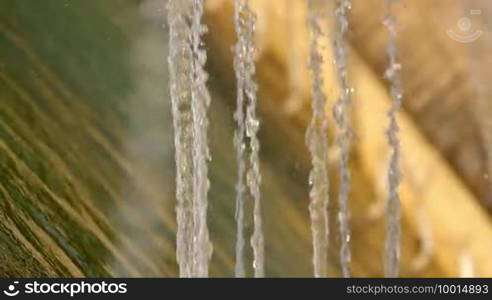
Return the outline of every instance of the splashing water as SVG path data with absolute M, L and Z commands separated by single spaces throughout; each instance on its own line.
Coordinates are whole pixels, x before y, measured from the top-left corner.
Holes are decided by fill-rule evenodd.
M 206 61 L 206 53 L 202 48 L 202 35 L 206 32 L 206 28 L 201 22 L 203 11 L 203 2 L 199 0 L 168 0 L 168 19 L 170 31 L 170 51 L 169 60 L 173 121 L 175 133 L 175 145 L 177 172 L 177 186 L 176 190 L 177 204 L 176 208 L 177 216 L 177 257 L 181 277 L 208 277 L 208 264 L 211 254 L 208 229 L 206 220 L 207 216 L 207 195 L 209 187 L 207 161 L 210 157 L 207 141 L 207 130 L 208 126 L 207 111 L 210 102 L 210 98 L 206 83 L 208 75 L 203 68 Z
M 320 19 L 315 7 L 315 0 L 310 0 L 308 22 L 311 33 L 309 66 L 312 77 L 312 117 L 306 133 L 306 142 L 311 155 L 312 165 L 312 169 L 310 173 L 309 180 L 311 186 L 309 211 L 310 213 L 312 237 L 313 241 L 313 264 L 315 277 L 327 277 L 327 263 L 328 241 L 329 228 L 328 223 L 329 184 L 328 169 L 328 146 L 327 119 L 325 111 L 326 97 L 322 89 L 324 82 L 321 73 L 321 67 L 323 63 L 323 58 L 320 52 L 320 46 L 319 42 L 323 34 L 319 24 Z
M 341 181 L 338 198 L 340 211 L 338 215 L 340 226 L 341 247 L 340 254 L 342 273 L 344 277 L 350 277 L 350 271 L 349 266 L 351 258 L 350 245 L 349 210 L 348 195 L 349 197 L 351 176 L 348 163 L 349 159 L 351 142 L 353 134 L 350 125 L 350 110 L 351 106 L 353 89 L 349 85 L 347 71 L 347 60 L 346 37 L 349 27 L 347 15 L 351 7 L 351 0 L 338 0 L 335 10 L 337 30 L 334 43 L 335 61 L 340 89 L 340 96 L 333 108 L 333 115 L 339 130 L 336 139 L 340 152 L 339 168 L 340 170 Z
M 391 96 L 393 105 L 388 114 L 389 120 L 389 127 L 387 131 L 388 142 L 392 152 L 389 164 L 388 176 L 389 190 L 389 198 L 387 202 L 386 213 L 387 217 L 386 226 L 385 257 L 384 267 L 385 273 L 385 277 L 397 277 L 399 272 L 400 248 L 400 209 L 400 201 L 398 193 L 398 189 L 400 182 L 400 169 L 399 165 L 400 157 L 400 144 L 398 135 L 399 129 L 397 121 L 397 112 L 400 108 L 402 104 L 403 90 L 400 77 L 401 67 L 397 59 L 397 42 L 396 19 L 391 13 L 391 8 L 395 0 L 387 0 L 385 4 L 386 13 L 383 22 L 389 33 L 389 38 L 387 50 L 389 61 L 389 65 L 385 73 L 385 78 L 389 81 L 391 90 Z
M 235 136 L 235 143 L 238 167 L 238 181 L 236 187 L 236 213 L 237 231 L 235 276 L 240 277 L 245 277 L 244 260 L 244 203 L 247 190 L 249 191 L 254 201 L 253 215 L 254 229 L 251 241 L 254 257 L 253 267 L 256 277 L 264 277 L 264 240 L 262 228 L 260 197 L 260 188 L 261 178 L 259 166 L 259 141 L 257 137 L 259 122 L 256 115 L 257 91 L 257 86 L 253 78 L 255 73 L 254 56 L 255 52 L 253 39 L 256 19 L 254 13 L 250 11 L 247 0 L 236 0 L 234 17 L 237 40 L 235 50 L 234 67 L 237 79 L 237 108 L 235 114 L 237 125 Z M 249 162 L 245 161 L 247 152 L 249 152 Z

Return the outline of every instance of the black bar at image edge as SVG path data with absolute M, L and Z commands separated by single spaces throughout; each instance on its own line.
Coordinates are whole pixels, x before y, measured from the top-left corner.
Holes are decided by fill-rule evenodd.
M 404 296 L 412 296 L 443 297 L 447 298 L 476 296 L 483 297 L 489 297 L 491 279 L 453 279 L 431 278 L 407 279 L 296 279 L 179 279 L 161 278 L 135 279 L 131 278 L 111 279 L 64 279 L 20 278 L 18 279 L 0 279 L 0 297 L 4 299 L 12 298 L 17 299 L 134 299 L 138 297 L 170 299 L 185 299 L 196 296 L 217 299 L 245 298 L 256 299 L 273 296 L 277 298 L 285 296 L 292 298 L 320 297 L 325 298 L 335 297 L 356 298 L 374 298 Z
M 0 299 L 137 299 L 137 297 L 168 299 L 186 299 L 198 296 L 207 299 L 229 299 L 240 298 L 259 299 L 273 296 L 277 298 L 285 296 L 291 298 L 321 297 L 327 299 L 332 297 L 357 298 L 374 298 L 402 296 L 423 296 L 452 298 L 457 297 L 489 297 L 492 279 L 453 279 L 431 278 L 405 279 L 297 279 L 186 279 L 157 278 L 139 279 L 128 278 L 114 279 L 55 279 L 33 278 L 6 279 L 2 278 L 0 282 Z

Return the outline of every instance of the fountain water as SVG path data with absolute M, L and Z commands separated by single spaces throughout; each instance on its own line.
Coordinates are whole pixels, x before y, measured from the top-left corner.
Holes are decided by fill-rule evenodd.
M 248 0 L 236 0 L 234 20 L 237 37 L 237 42 L 235 48 L 234 66 L 237 80 L 237 106 L 235 114 L 237 125 L 235 137 L 235 143 L 238 167 L 238 180 L 236 186 L 236 220 L 237 224 L 235 276 L 240 277 L 245 277 L 244 260 L 244 204 L 246 196 L 250 195 L 254 201 L 253 215 L 254 229 L 251 239 L 251 245 L 253 249 L 254 259 L 253 265 L 255 277 L 264 277 L 264 239 L 262 229 L 260 198 L 260 190 L 261 176 L 259 166 L 259 141 L 257 137 L 259 122 L 256 115 L 257 94 L 257 86 L 254 80 L 255 68 L 254 56 L 255 52 L 253 39 L 256 19 L 255 14 L 248 8 Z M 250 154 L 247 162 L 246 154 Z
M 203 0 L 170 0 L 168 20 L 170 29 L 170 65 L 172 106 L 174 124 L 177 171 L 177 257 L 182 277 L 208 277 L 208 264 L 211 254 L 211 249 L 207 224 L 207 195 L 209 187 L 207 162 L 210 158 L 207 137 L 208 120 L 207 113 L 210 102 L 210 96 L 206 85 L 208 76 L 204 68 L 207 58 L 203 45 L 202 36 L 207 30 L 201 21 L 203 13 Z M 258 139 L 259 121 L 256 115 L 257 97 L 257 85 L 255 81 L 254 36 L 256 17 L 248 7 L 248 0 L 236 0 L 234 19 L 237 41 L 234 51 L 234 66 L 237 82 L 237 93 L 235 119 L 237 125 L 234 140 L 238 170 L 236 189 L 236 258 L 235 277 L 246 277 L 244 257 L 245 237 L 245 204 L 248 199 L 253 200 L 253 232 L 251 238 L 254 258 L 253 265 L 255 277 L 264 277 L 264 238 L 262 228 L 260 193 L 261 176 L 259 166 L 259 150 L 260 144 Z M 323 90 L 321 39 L 324 34 L 320 26 L 321 14 L 316 12 L 316 0 L 310 0 L 308 22 L 311 35 L 309 59 L 309 67 L 312 78 L 312 117 L 306 133 L 306 143 L 311 154 L 312 168 L 309 178 L 311 188 L 309 209 L 313 242 L 313 264 L 315 277 L 327 276 L 329 183 L 328 162 L 328 120 L 325 112 L 326 96 Z M 349 199 L 351 180 L 349 164 L 350 149 L 353 136 L 350 118 L 353 92 L 348 79 L 348 56 L 346 36 L 349 29 L 348 14 L 352 5 L 351 0 L 336 0 L 335 19 L 334 57 L 340 93 L 332 111 L 337 127 L 336 143 L 340 152 L 339 164 L 340 184 L 338 199 L 339 210 L 338 217 L 341 241 L 340 258 L 343 277 L 350 277 L 350 252 Z M 385 74 L 390 83 L 393 106 L 388 114 L 390 122 L 387 134 L 392 153 L 388 174 L 389 186 L 389 199 L 387 205 L 387 228 L 385 264 L 385 275 L 391 277 L 398 276 L 400 227 L 400 205 L 397 190 L 400 182 L 399 165 L 400 148 L 396 115 L 402 100 L 402 90 L 399 74 L 401 68 L 397 60 L 395 20 L 390 11 L 393 0 L 387 0 L 386 5 L 387 15 L 384 20 L 390 36 L 387 50 L 390 62 Z
M 350 112 L 353 90 L 350 86 L 348 80 L 346 38 L 349 27 L 349 22 L 347 16 L 352 4 L 350 0 L 338 0 L 335 10 L 336 20 L 336 34 L 334 43 L 335 61 L 340 89 L 340 96 L 333 108 L 333 115 L 339 130 L 336 139 L 340 152 L 339 166 L 341 181 L 338 198 L 340 212 L 338 216 L 340 227 L 341 246 L 340 255 L 342 273 L 344 277 L 350 277 L 350 271 L 349 266 L 351 258 L 350 245 L 349 208 L 349 197 L 351 177 L 349 166 L 349 160 L 351 141 L 353 137 L 353 133 L 350 124 Z
M 387 216 L 386 227 L 385 258 L 384 268 L 386 277 L 397 277 L 399 271 L 400 249 L 400 209 L 401 211 L 398 189 L 400 182 L 400 169 L 399 165 L 400 157 L 400 143 L 398 135 L 399 128 L 397 121 L 397 113 L 402 104 L 403 92 L 402 84 L 400 78 L 401 66 L 397 59 L 397 40 L 396 21 L 395 17 L 391 14 L 391 9 L 395 0 L 387 0 L 385 3 L 386 15 L 383 22 L 387 29 L 389 34 L 389 38 L 387 51 L 389 60 L 389 65 L 385 73 L 385 77 L 390 82 L 391 96 L 393 101 L 393 105 L 388 114 L 389 120 L 389 127 L 387 131 L 388 142 L 392 152 L 389 164 L 388 176 L 389 190 L 389 198 L 387 202 L 386 212 Z
M 193 157 L 195 173 L 194 180 L 194 215 L 193 217 L 195 224 L 194 236 L 196 244 L 194 248 L 194 253 L 196 261 L 196 275 L 202 277 L 208 276 L 208 265 L 211 254 L 211 248 L 207 223 L 207 205 L 208 207 L 207 194 L 209 189 L 209 185 L 207 161 L 210 160 L 210 153 L 208 145 L 207 133 L 208 125 L 207 111 L 210 104 L 210 95 L 206 85 L 208 79 L 208 75 L 204 68 L 207 58 L 206 52 L 203 48 L 202 35 L 207 32 L 207 28 L 201 21 L 203 14 L 203 0 L 194 0 L 191 31 L 193 33 L 191 38 L 194 58 L 193 61 L 193 69 L 194 81 L 192 87 L 192 110 L 193 114 L 194 150 Z
M 321 69 L 323 62 L 323 57 L 320 50 L 320 40 L 323 34 L 322 30 L 319 24 L 320 17 L 316 10 L 315 4 L 316 0 L 309 0 L 309 10 L 308 23 L 311 33 L 309 66 L 312 77 L 312 117 L 306 133 L 306 142 L 311 155 L 312 167 L 309 178 L 311 188 L 310 193 L 310 203 L 309 207 L 313 245 L 313 264 L 315 277 L 323 277 L 327 276 L 327 260 L 329 227 L 328 226 L 329 183 L 328 170 L 328 134 L 327 130 L 328 122 L 325 111 L 326 97 L 323 91 L 323 87 L 324 83 Z
M 243 21 L 241 17 L 240 4 L 236 1 L 235 21 L 238 40 L 235 51 L 235 59 L 234 66 L 236 71 L 237 83 L 237 108 L 234 116 L 237 123 L 237 126 L 234 138 L 234 142 L 236 150 L 236 157 L 238 169 L 238 176 L 236 186 L 236 214 L 235 214 L 237 226 L 236 236 L 235 277 L 245 277 L 244 256 L 244 247 L 245 243 L 244 238 L 244 207 L 246 188 L 245 178 L 246 166 L 246 149 L 244 105 L 244 65 L 242 62 L 242 55 L 243 43 L 241 34 L 242 32 Z
M 207 221 L 207 195 L 209 187 L 207 161 L 210 157 L 207 141 L 207 130 L 208 126 L 207 111 L 210 101 L 210 97 L 206 84 L 208 74 L 203 70 L 207 58 L 206 53 L 202 48 L 202 35 L 206 32 L 206 28 L 201 22 L 203 11 L 203 0 L 170 0 L 168 4 L 168 18 L 170 33 L 170 52 L 169 59 L 173 120 L 174 124 L 177 172 L 176 206 L 178 227 L 177 232 L 177 259 L 179 264 L 181 277 L 208 277 L 208 264 L 211 254 Z

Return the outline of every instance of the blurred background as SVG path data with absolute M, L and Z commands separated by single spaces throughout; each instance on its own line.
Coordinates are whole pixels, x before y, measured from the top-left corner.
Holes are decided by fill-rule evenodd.
M 174 145 L 168 81 L 168 38 L 166 0 L 0 0 L 0 261 L 0 277 L 25 277 L 178 276 L 175 254 L 175 180 Z M 403 180 L 400 189 L 402 212 L 401 276 L 492 277 L 492 223 L 492 187 L 489 175 L 492 168 L 491 78 L 492 66 L 492 5 L 487 0 L 402 0 L 397 3 L 399 58 L 403 67 L 404 107 L 400 114 Z M 311 165 L 304 135 L 310 116 L 311 95 L 308 56 L 307 0 L 249 0 L 258 17 L 255 40 L 257 47 L 257 80 L 260 88 L 259 95 L 263 216 L 266 248 L 266 275 L 272 277 L 312 277 L 312 251 L 308 209 L 308 175 Z M 350 195 L 352 268 L 353 277 L 383 276 L 384 207 L 387 196 L 386 178 L 389 150 L 385 135 L 390 100 L 385 74 L 387 32 L 382 24 L 383 0 L 353 0 L 348 45 L 350 52 L 349 76 L 355 92 L 351 119 L 356 135 L 351 154 L 352 188 Z M 210 163 L 209 225 L 213 249 L 210 276 L 234 276 L 235 222 L 234 218 L 236 169 L 233 139 L 235 125 L 233 115 L 236 94 L 231 49 L 235 42 L 232 0 L 205 0 L 208 31 L 205 43 L 208 54 L 209 87 L 212 95 L 209 136 L 213 159 Z M 337 159 L 339 154 L 334 146 L 335 124 L 330 118 L 330 276 L 340 276 L 336 194 L 338 185 Z M 318 10 L 326 15 L 323 69 L 328 116 L 339 92 L 332 59 L 333 1 L 319 1 Z M 252 219 L 247 219 L 246 232 L 252 233 Z M 251 249 L 247 249 L 248 262 L 252 259 Z

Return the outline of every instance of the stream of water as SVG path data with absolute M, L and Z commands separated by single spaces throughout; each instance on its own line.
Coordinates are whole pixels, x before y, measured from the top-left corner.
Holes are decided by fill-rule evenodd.
M 324 82 L 322 74 L 323 57 L 320 48 L 320 40 L 324 34 L 319 24 L 321 17 L 316 8 L 316 0 L 309 0 L 309 10 L 308 23 L 311 33 L 309 62 L 309 66 L 312 78 L 312 113 L 311 120 L 306 133 L 306 142 L 310 152 L 312 167 L 309 178 L 310 188 L 310 198 L 309 211 L 310 215 L 313 249 L 313 264 L 315 277 L 327 277 L 327 271 L 328 236 L 329 232 L 328 215 L 329 191 L 328 160 L 328 134 L 327 130 L 328 122 L 325 110 L 326 98 L 323 89 Z
M 389 163 L 388 178 L 389 197 L 387 202 L 386 213 L 387 218 L 386 225 L 385 259 L 384 268 L 386 277 L 397 277 L 399 272 L 400 250 L 400 232 L 401 234 L 400 221 L 401 208 L 398 190 L 400 182 L 400 169 L 399 165 L 400 159 L 400 143 L 398 134 L 399 130 L 397 119 L 397 112 L 401 108 L 403 95 L 403 90 L 400 77 L 401 65 L 398 61 L 397 54 L 397 25 L 395 16 L 391 14 L 391 10 L 394 0 L 388 0 L 385 4 L 386 15 L 383 22 L 388 31 L 389 37 L 387 51 L 389 62 L 388 67 L 385 73 L 385 77 L 390 83 L 391 96 L 393 103 L 392 107 L 388 113 L 389 121 L 389 126 L 387 132 L 388 142 L 392 152 Z
M 234 19 L 237 42 L 235 46 L 234 65 L 237 82 L 237 104 L 235 115 L 237 126 L 235 136 L 235 141 L 238 169 L 238 177 L 236 187 L 236 219 L 237 225 L 235 277 L 245 277 L 244 256 L 245 241 L 244 236 L 244 203 L 246 199 L 252 198 L 254 202 L 253 213 L 253 221 L 254 227 L 251 242 L 254 257 L 253 266 L 255 277 L 264 277 L 264 241 L 262 225 L 260 190 L 261 178 L 259 160 L 259 151 L 260 145 L 257 135 L 259 128 L 259 121 L 256 115 L 257 97 L 257 85 L 254 79 L 255 69 L 255 61 L 254 34 L 256 18 L 253 12 L 249 9 L 247 0 L 236 0 Z
M 352 5 L 351 0 L 338 0 L 335 10 L 336 29 L 334 45 L 335 60 L 340 90 L 340 95 L 333 108 L 333 116 L 338 127 L 338 131 L 336 140 L 340 153 L 339 165 L 340 179 L 340 185 L 338 197 L 339 207 L 340 210 L 338 216 L 340 227 L 340 236 L 341 240 L 340 259 L 343 277 L 350 277 L 350 270 L 349 266 L 351 258 L 350 243 L 351 234 L 349 224 L 349 195 L 351 184 L 351 175 L 349 167 L 349 160 L 351 144 L 353 134 L 350 122 L 350 116 L 353 88 L 350 87 L 347 67 L 348 59 L 346 35 L 349 29 L 348 13 Z
M 170 79 L 173 119 L 175 135 L 176 175 L 177 184 L 176 193 L 177 203 L 176 207 L 177 217 L 177 257 L 181 277 L 208 277 L 208 265 L 211 254 L 211 248 L 207 223 L 207 208 L 208 204 L 207 195 L 209 188 L 208 169 L 207 164 L 210 157 L 207 138 L 208 121 L 207 112 L 210 102 L 210 96 L 206 84 L 208 76 L 204 68 L 207 58 L 206 53 L 203 49 L 202 35 L 206 32 L 206 27 L 202 24 L 203 8 L 203 0 L 169 0 L 168 5 L 168 18 L 170 33 L 170 52 L 169 57 Z

